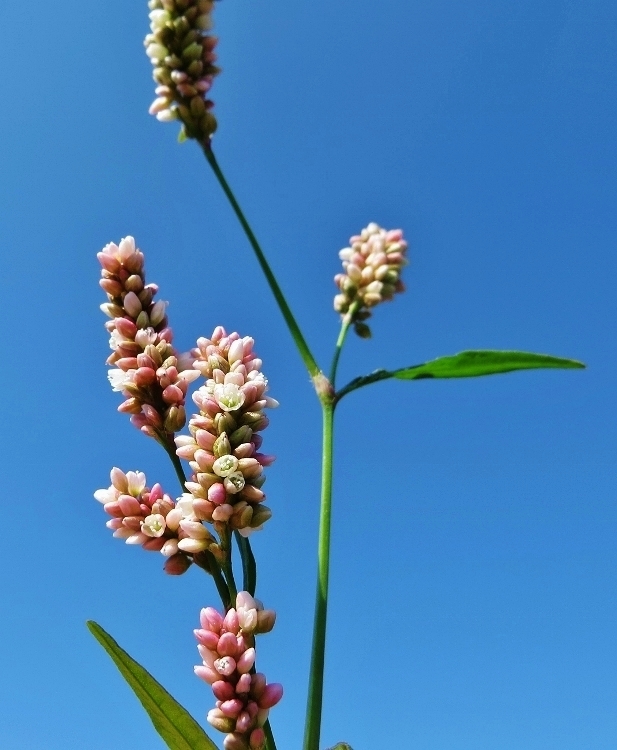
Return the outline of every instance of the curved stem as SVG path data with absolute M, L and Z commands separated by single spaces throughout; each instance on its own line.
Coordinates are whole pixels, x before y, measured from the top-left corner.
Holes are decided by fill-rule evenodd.
M 181 462 L 175 451 L 175 446 L 172 439 L 171 445 L 167 442 L 162 443 L 163 447 L 168 455 L 173 465 L 183 492 L 185 491 L 186 476 Z
M 202 145 L 204 154 L 232 207 L 250 243 L 286 323 L 302 359 L 310 375 L 314 377 L 320 374 L 320 369 L 310 350 L 281 289 L 257 240 L 221 169 L 209 144 Z
M 199 554 L 204 555 L 207 561 L 207 566 L 206 571 L 212 575 L 218 592 L 225 610 L 228 610 L 231 606 L 231 600 L 228 586 L 222 574 L 219 564 L 212 553 L 208 551 Z M 196 558 L 194 558 L 197 564 L 199 564 Z
M 333 388 L 335 387 L 336 374 L 341 353 L 350 327 L 355 313 L 359 304 L 354 303 L 350 308 L 343 318 L 340 332 L 336 343 L 334 355 L 330 371 L 330 382 Z
M 234 531 L 234 535 L 240 552 L 243 572 L 243 589 L 253 596 L 255 595 L 257 576 L 256 561 L 248 538 L 242 536 L 238 531 Z
M 333 450 L 334 405 L 326 402 L 323 406 L 323 438 L 321 499 L 318 553 L 318 574 L 315 605 L 313 637 L 304 743 L 303 750 L 319 750 L 323 692 L 329 574 L 331 522 Z

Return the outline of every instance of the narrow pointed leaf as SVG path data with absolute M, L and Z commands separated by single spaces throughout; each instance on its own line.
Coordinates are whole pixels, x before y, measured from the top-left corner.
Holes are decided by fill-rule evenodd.
M 581 369 L 586 366 L 577 360 L 567 359 L 543 354 L 515 351 L 478 350 L 474 351 L 465 351 L 452 356 L 441 357 L 423 364 L 397 370 L 390 373 L 394 378 L 408 380 L 431 378 L 454 378 L 473 377 L 510 372 L 519 370 L 552 368 L 565 369 Z
M 128 655 L 106 631 L 94 621 L 88 621 L 87 625 L 90 631 L 112 659 L 122 675 L 134 692 L 149 716 L 156 730 L 171 750 L 218 750 L 216 746 L 196 721 L 141 665 Z

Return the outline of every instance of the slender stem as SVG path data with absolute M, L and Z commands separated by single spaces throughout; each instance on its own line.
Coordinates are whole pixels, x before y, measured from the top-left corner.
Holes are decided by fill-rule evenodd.
M 333 388 L 335 387 L 335 381 L 339 360 L 349 329 L 358 306 L 358 303 L 354 303 L 344 317 L 336 344 L 335 351 L 330 371 L 330 382 Z
M 179 458 L 175 452 L 175 446 L 166 442 L 162 443 L 162 444 L 172 463 L 181 486 L 183 493 L 185 489 L 186 476 L 183 467 Z
M 318 551 L 318 574 L 315 605 L 313 637 L 304 743 L 303 750 L 319 750 L 323 692 L 329 572 L 332 490 L 334 405 L 330 403 L 323 403 L 323 434 L 322 475 L 320 521 Z
M 205 156 L 231 205 L 250 243 L 286 323 L 302 359 L 309 373 L 313 377 L 320 373 L 320 369 L 310 350 L 281 289 L 257 240 L 221 169 L 209 144 L 202 146 Z
M 228 586 L 221 572 L 219 564 L 213 554 L 209 550 L 198 554 L 204 555 L 207 561 L 207 568 L 205 568 L 212 576 L 222 602 L 226 610 L 231 606 L 231 599 Z M 194 558 L 196 564 L 199 564 L 197 555 Z
M 240 552 L 243 572 L 243 589 L 253 596 L 255 595 L 257 576 L 256 561 L 250 545 L 249 539 L 241 535 L 238 531 L 234 531 L 234 535 Z
M 208 561 L 208 571 L 212 576 L 220 596 L 222 602 L 226 609 L 230 607 L 237 594 L 236 588 L 230 561 L 231 551 L 229 551 L 229 562 L 222 566 L 225 574 L 225 579 L 221 571 L 221 567 L 214 556 L 209 552 L 205 553 Z M 171 460 L 183 490 L 186 478 L 180 459 L 175 452 L 175 448 L 170 444 L 166 442 L 161 443 Z
M 267 750 L 277 750 L 275 741 L 269 720 L 266 720 L 263 728 L 266 735 L 266 744 Z
M 228 558 L 222 566 L 225 576 L 227 583 L 227 585 L 232 603 L 235 602 L 237 595 L 237 586 L 234 577 L 232 565 L 230 557 Z

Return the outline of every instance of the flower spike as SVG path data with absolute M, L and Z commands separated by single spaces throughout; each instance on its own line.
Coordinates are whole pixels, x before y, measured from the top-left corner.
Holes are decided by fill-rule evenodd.
M 149 0 L 151 31 L 144 40 L 146 52 L 154 67 L 153 77 L 157 85 L 155 90 L 156 96 L 148 112 L 164 122 L 179 119 L 183 125 L 182 136 L 198 139 L 203 145 L 207 145 L 217 126 L 216 119 L 211 111 L 214 104 L 207 96 L 216 75 L 220 72 L 215 64 L 217 38 L 207 32 L 212 28 L 213 0 Z
M 131 422 L 146 435 L 154 438 L 168 448 L 173 446 L 173 434 L 182 428 L 186 422 L 185 399 L 189 384 L 199 377 L 199 372 L 191 368 L 172 346 L 173 333 L 167 322 L 166 302 L 153 300 L 158 288 L 155 284 L 146 284 L 143 253 L 136 248 L 134 237 L 123 238 L 119 244 L 109 243 L 97 256 L 102 267 L 101 287 L 107 292 L 108 301 L 100 307 L 111 320 L 105 324 L 111 335 L 110 344 L 112 352 L 106 363 L 116 366 L 107 373 L 113 390 L 121 392 L 126 400 L 118 407 L 119 411 L 131 414 Z
M 212 686 L 217 706 L 208 713 L 207 720 L 213 727 L 226 734 L 224 745 L 225 750 L 263 750 L 266 740 L 263 728 L 270 709 L 279 702 L 283 694 L 282 685 L 275 683 L 267 684 L 265 675 L 254 671 L 255 655 L 255 635 L 272 629 L 275 617 L 274 611 L 264 609 L 262 604 L 244 591 L 240 591 L 236 599 L 236 607 L 230 609 L 224 617 L 212 607 L 202 609 L 200 615 L 201 628 L 194 631 L 203 664 L 194 668 L 196 675 Z M 266 625 L 260 628 L 260 620 Z
M 259 452 L 263 440 L 258 433 L 267 427 L 269 421 L 262 411 L 267 407 L 276 407 L 278 403 L 266 395 L 267 382 L 261 371 L 262 362 L 253 351 L 253 339 L 234 333 L 228 335 L 222 327 L 217 327 L 209 339 L 198 339 L 193 366 L 208 380 L 192 397 L 200 411 L 189 422 L 190 436 L 176 436 L 177 456 L 189 461 L 194 474 L 185 485 L 190 494 L 184 496 L 187 501 L 193 500 L 193 512 L 201 520 L 238 530 L 244 536 L 259 528 L 271 517 L 271 511 L 263 503 L 265 496 L 262 487 L 265 481 L 262 469 L 274 462 L 274 457 Z M 198 529 L 187 529 L 188 534 L 200 533 Z
M 401 270 L 408 262 L 405 256 L 408 246 L 403 237 L 402 230 L 386 230 L 371 222 L 360 234 L 350 238 L 350 246 L 340 251 L 339 256 L 343 262 L 344 273 L 337 274 L 334 280 L 340 291 L 334 298 L 334 308 L 344 318 L 349 314 L 359 337 L 367 338 L 371 335 L 369 327 L 363 322 L 370 317 L 372 308 L 381 302 L 392 300 L 395 293 L 404 291 L 404 286 L 400 278 Z

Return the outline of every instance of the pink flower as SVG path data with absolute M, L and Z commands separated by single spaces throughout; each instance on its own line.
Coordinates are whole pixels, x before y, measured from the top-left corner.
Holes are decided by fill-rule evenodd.
M 359 235 L 350 237 L 350 246 L 340 251 L 339 255 L 343 262 L 344 273 L 337 274 L 334 280 L 340 291 L 334 298 L 334 309 L 344 317 L 349 313 L 357 334 L 365 338 L 370 337 L 370 328 L 363 322 L 370 317 L 372 308 L 381 302 L 392 300 L 395 293 L 404 291 L 404 286 L 400 278 L 401 270 L 408 262 L 405 256 L 408 246 L 403 237 L 402 230 L 386 230 L 371 222 Z
M 176 575 L 186 572 L 192 561 L 192 554 L 206 550 L 212 545 L 218 549 L 214 539 L 204 526 L 200 524 L 200 546 L 195 549 L 183 546 L 188 534 L 184 531 L 183 524 L 188 521 L 190 510 L 187 506 L 174 502 L 171 497 L 163 492 L 160 484 L 155 484 L 151 489 L 146 484 L 146 476 L 141 472 L 124 472 L 114 466 L 110 475 L 112 484 L 109 488 L 96 490 L 94 497 L 103 504 L 106 512 L 111 518 L 106 525 L 114 532 L 113 536 L 124 540 L 127 544 L 138 545 L 149 551 L 159 551 L 168 559 L 165 568 L 166 572 Z
M 131 422 L 140 430 L 168 447 L 173 443 L 173 434 L 185 425 L 185 399 L 189 384 L 199 376 L 199 372 L 191 368 L 187 369 L 180 365 L 177 353 L 172 345 L 173 333 L 167 322 L 165 301 L 154 301 L 158 286 L 145 283 L 144 256 L 136 247 L 133 237 L 125 237 L 118 246 L 111 242 L 97 256 L 102 267 L 101 287 L 107 292 L 108 301 L 100 307 L 111 319 L 106 325 L 110 333 L 110 345 L 112 353 L 106 362 L 113 366 L 108 375 L 113 390 L 123 393 L 125 400 L 117 409 L 131 415 Z
M 246 592 L 239 592 L 236 601 L 236 607 L 229 610 L 224 618 L 213 608 L 202 609 L 200 616 L 201 629 L 194 630 L 203 664 L 195 667 L 196 675 L 211 685 L 216 701 L 215 708 L 208 713 L 207 720 L 215 728 L 227 734 L 223 744 L 226 749 L 261 750 L 265 747 L 265 735 L 262 728 L 266 721 L 270 709 L 279 702 L 283 694 L 282 685 L 275 683 L 267 684 L 265 676 L 260 673 L 251 673 L 255 660 L 254 634 L 261 631 L 253 625 L 258 621 L 258 615 L 268 613 L 267 619 L 274 623 L 274 612 L 263 609 L 263 605 Z M 257 616 L 248 615 L 254 611 Z M 250 620 L 251 626 L 245 627 Z
M 198 518 L 214 524 L 225 524 L 245 535 L 262 526 L 271 516 L 271 511 L 263 503 L 265 498 L 263 469 L 274 461 L 274 457 L 259 452 L 262 440 L 258 433 L 267 427 L 269 421 L 263 412 L 265 408 L 278 406 L 277 402 L 266 395 L 267 382 L 261 371 L 262 362 L 253 351 L 253 339 L 246 337 L 242 338 L 236 333 L 227 334 L 223 328 L 217 327 L 209 339 L 198 339 L 193 367 L 208 380 L 192 397 L 201 411 L 189 421 L 190 436 L 176 436 L 177 455 L 188 461 L 194 473 L 186 487 L 194 500 L 194 512 Z

